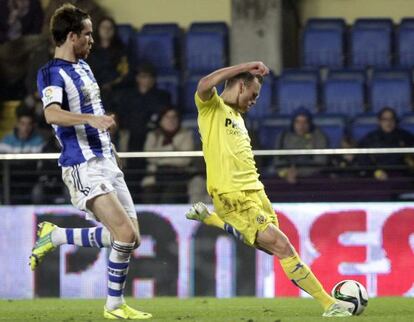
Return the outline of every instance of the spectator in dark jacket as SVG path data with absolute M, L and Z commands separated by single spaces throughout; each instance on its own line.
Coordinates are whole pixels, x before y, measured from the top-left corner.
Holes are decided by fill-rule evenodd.
M 362 138 L 359 143 L 359 147 L 364 148 L 393 148 L 412 147 L 414 143 L 414 136 L 407 131 L 398 127 L 398 119 L 395 111 L 389 107 L 384 107 L 378 114 L 379 127 Z M 360 164 L 369 168 L 368 173 L 373 175 L 377 180 L 387 180 L 389 176 L 406 174 L 409 170 L 409 165 L 412 164 L 412 160 L 410 156 L 405 154 L 371 154 L 360 156 Z

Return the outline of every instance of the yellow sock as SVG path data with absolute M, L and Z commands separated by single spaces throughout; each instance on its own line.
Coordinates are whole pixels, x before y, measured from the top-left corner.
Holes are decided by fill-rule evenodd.
M 296 285 L 303 290 L 309 294 L 319 302 L 325 310 L 336 301 L 325 291 L 320 283 L 307 265 L 301 261 L 299 255 L 295 253 L 294 255 L 280 260 L 281 265 L 285 273 L 290 280 Z
M 204 224 L 217 227 L 224 230 L 224 226 L 225 224 L 223 220 L 214 212 L 211 212 L 210 216 L 207 217 L 203 222 Z

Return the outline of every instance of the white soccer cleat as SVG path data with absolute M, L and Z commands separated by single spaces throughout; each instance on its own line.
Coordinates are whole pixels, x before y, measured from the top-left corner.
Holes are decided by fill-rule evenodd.
M 210 213 L 207 207 L 204 203 L 200 202 L 193 204 L 189 211 L 186 214 L 186 218 L 192 220 L 196 220 L 202 222 L 208 217 L 210 216 Z

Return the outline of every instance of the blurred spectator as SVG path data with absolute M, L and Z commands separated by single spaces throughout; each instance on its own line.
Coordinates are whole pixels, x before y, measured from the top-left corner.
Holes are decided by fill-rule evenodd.
M 35 118 L 32 112 L 25 110 L 19 110 L 17 117 L 16 126 L 12 134 L 6 135 L 0 143 L 0 153 L 37 153 L 41 152 L 44 142 L 43 137 L 37 133 Z M 33 187 L 37 180 L 36 162 L 31 160 L 20 160 L 16 161 L 11 161 L 8 163 L 10 171 L 10 184 L 9 188 L 11 204 L 22 204 L 31 203 L 31 192 Z
M 119 116 L 121 128 L 125 128 L 129 132 L 128 151 L 142 151 L 144 143 L 151 121 L 155 121 L 158 114 L 164 107 L 170 105 L 170 97 L 169 93 L 156 87 L 156 73 L 154 67 L 149 64 L 143 64 L 138 67 L 135 77 L 134 86 L 117 91 L 113 96 L 113 102 L 111 106 Z
M 32 34 L 38 34 L 41 32 L 43 23 L 43 11 L 39 0 L 2 0 L 0 3 L 0 43 L 12 40 L 16 40 L 25 35 Z
M 393 148 L 412 147 L 414 144 L 414 136 L 406 130 L 399 128 L 398 123 L 398 118 L 394 109 L 387 107 L 382 108 L 377 115 L 379 125 L 377 129 L 369 133 L 361 139 L 358 145 L 362 148 Z M 368 155 L 361 155 L 359 158 L 359 162 L 364 166 L 369 168 L 368 174 L 373 176 L 377 179 L 381 181 L 387 180 L 391 176 L 395 176 L 407 174 L 409 170 L 414 168 L 412 156 L 405 154 L 372 154 Z
M 44 140 L 42 136 L 37 132 L 36 127 L 36 122 L 34 114 L 32 112 L 25 110 L 20 110 L 17 116 L 16 126 L 12 133 L 5 136 L 0 143 L 0 153 L 39 153 L 44 145 Z
M 128 73 L 129 67 L 126 49 L 118 36 L 116 24 L 113 18 L 109 17 L 103 17 L 97 24 L 95 29 L 94 42 L 90 55 L 88 57 L 88 62 L 101 89 L 104 96 L 106 91 L 107 92 L 114 86 L 122 82 Z
M 328 147 L 328 140 L 324 133 L 314 125 L 311 112 L 305 108 L 300 107 L 293 113 L 291 127 L 287 130 L 283 131 L 277 138 L 275 148 L 279 150 L 284 149 L 322 149 Z M 278 176 L 293 184 L 297 182 L 298 178 L 303 177 L 307 177 L 319 174 L 322 166 L 327 165 L 327 157 L 323 155 L 297 155 L 293 156 L 278 156 L 274 158 L 273 165 L 277 172 Z
M 190 173 L 188 169 L 191 163 L 191 158 L 187 157 L 181 158 L 148 158 L 147 174 L 142 181 L 143 193 L 143 202 L 148 203 L 188 203 L 187 190 L 187 185 Z M 160 112 L 158 124 L 157 128 L 149 132 L 145 142 L 144 151 L 190 151 L 194 149 L 194 144 L 192 131 L 181 127 L 181 119 L 178 111 L 171 107 L 166 107 Z
M 339 154 L 337 155 L 333 155 L 330 159 L 330 173 L 333 178 L 339 177 L 343 177 L 358 176 L 361 172 L 361 168 L 358 162 L 357 155 L 353 154 Z M 357 143 L 350 136 L 346 135 L 342 138 L 340 148 L 345 149 L 351 149 L 357 147 Z
M 61 173 L 57 165 L 56 160 L 41 160 L 37 162 L 37 172 L 40 176 L 32 191 L 32 204 L 57 204 L 70 203 L 70 196 L 68 191 L 61 179 Z M 53 134 L 51 132 L 49 139 L 42 149 L 41 153 L 56 153 L 60 152 L 61 148 L 59 143 Z

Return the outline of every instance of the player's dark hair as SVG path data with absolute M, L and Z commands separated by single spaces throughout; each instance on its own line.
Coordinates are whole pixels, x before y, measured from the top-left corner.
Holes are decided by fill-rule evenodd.
M 67 36 L 69 32 L 73 32 L 80 35 L 84 27 L 83 22 L 86 19 L 90 19 L 89 14 L 71 4 L 67 3 L 60 7 L 56 10 L 51 18 L 50 25 L 50 31 L 56 46 L 61 46 L 66 40 Z
M 256 75 L 251 74 L 253 73 L 248 72 L 244 72 L 236 75 L 229 79 L 225 82 L 225 88 L 229 88 L 231 87 L 240 80 L 244 80 L 243 81 L 246 86 L 250 85 L 256 78 L 258 80 L 260 84 L 263 84 L 263 80 L 264 80 L 262 76 L 258 74 Z

